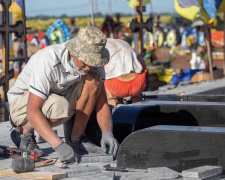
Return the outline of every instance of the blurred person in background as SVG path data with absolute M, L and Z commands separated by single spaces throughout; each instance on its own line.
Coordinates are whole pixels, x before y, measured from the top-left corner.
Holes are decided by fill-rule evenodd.
M 120 20 L 120 14 L 118 13 L 116 13 L 116 21 L 114 27 L 115 31 L 114 34 L 114 38 L 118 39 L 119 38 L 120 40 L 120 36 L 121 36 L 123 32 L 122 33 L 123 28 L 123 24 Z
M 72 38 L 77 35 L 77 34 L 79 30 L 79 29 L 76 25 L 76 21 L 74 17 L 71 17 L 70 20 L 69 30 L 70 34 L 70 38 Z
M 104 33 L 107 37 L 114 38 L 114 33 L 115 23 L 112 17 L 108 15 L 107 15 L 104 21 L 100 27 L 99 29 Z

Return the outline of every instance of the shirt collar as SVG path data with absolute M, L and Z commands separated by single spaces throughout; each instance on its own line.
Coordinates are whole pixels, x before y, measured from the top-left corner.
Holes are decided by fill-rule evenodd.
M 75 70 L 75 69 L 70 66 L 69 61 L 69 56 L 70 58 L 68 49 L 65 48 L 65 50 L 63 54 L 62 58 L 61 62 L 62 60 L 62 66 L 65 67 L 61 70 L 64 72 L 67 72 L 73 75 L 77 75 L 75 76 L 79 75 L 80 76 Z

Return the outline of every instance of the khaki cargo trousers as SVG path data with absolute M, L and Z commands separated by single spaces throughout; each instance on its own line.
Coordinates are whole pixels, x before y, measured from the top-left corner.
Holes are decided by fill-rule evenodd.
M 44 116 L 48 119 L 61 119 L 62 117 L 62 121 L 60 121 L 60 124 L 62 124 L 71 118 L 75 113 L 76 108 L 76 104 L 78 100 L 81 95 L 81 93 L 83 86 L 83 78 L 81 81 L 76 83 L 68 89 L 68 91 L 65 96 L 61 96 L 56 94 L 50 94 L 48 98 L 45 101 L 43 105 L 41 110 Z M 28 120 L 26 118 L 27 110 L 27 106 L 29 94 L 29 90 L 22 95 L 22 96 L 12 103 L 10 105 L 10 120 L 13 127 L 17 127 L 22 126 L 26 124 Z

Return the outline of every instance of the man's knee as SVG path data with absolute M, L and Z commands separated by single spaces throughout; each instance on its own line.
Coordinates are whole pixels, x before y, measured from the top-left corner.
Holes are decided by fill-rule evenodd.
M 63 120 L 68 116 L 69 112 L 69 105 L 68 101 L 64 98 L 56 98 L 58 99 L 54 99 L 53 107 L 52 105 L 50 112 L 51 110 L 51 112 L 48 118 L 48 121 L 51 127 L 53 127 L 63 124 L 64 122 Z
M 63 119 L 64 120 L 65 119 L 61 118 L 59 119 L 48 119 L 48 121 L 51 127 L 55 127 L 64 123 Z
M 45 114 L 48 119 L 53 119 L 58 120 L 56 119 L 64 118 L 68 116 L 69 107 L 69 103 L 64 97 L 60 96 L 52 97 L 55 95 L 51 96 L 51 101 L 50 99 L 48 100 L 50 101 L 43 105 L 47 107 L 43 107 L 44 114 Z M 48 112 L 45 112 L 46 111 Z
M 61 114 L 68 114 L 69 105 L 68 101 L 64 98 L 60 99 L 57 99 L 52 109 L 53 114 L 54 113 Z

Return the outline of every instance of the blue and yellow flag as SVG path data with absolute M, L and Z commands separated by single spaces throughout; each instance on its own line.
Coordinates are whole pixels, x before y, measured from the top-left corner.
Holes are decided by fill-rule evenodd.
M 203 7 L 205 11 L 209 16 L 211 19 L 215 19 L 216 17 L 216 15 L 218 11 L 223 0 L 204 0 L 203 3 Z
M 132 8 L 136 7 L 137 5 L 138 7 L 138 0 L 126 0 L 128 1 L 128 5 Z M 142 5 L 145 6 L 150 3 L 151 3 L 151 0 L 142 0 Z
M 201 7 L 196 0 L 175 0 L 175 8 L 178 14 L 179 14 L 185 18 L 192 21 L 198 17 L 199 17 L 199 12 Z
M 213 24 L 215 22 L 216 18 L 216 14 L 220 12 L 225 12 L 225 0 L 197 0 L 199 4 L 201 7 L 200 12 L 201 16 L 201 20 L 206 23 L 211 24 Z
M 220 5 L 219 10 L 218 8 L 218 13 L 225 13 L 225 0 L 223 0 Z
M 209 23 L 211 18 L 209 16 L 206 12 L 203 7 L 203 0 L 197 0 L 201 8 L 200 11 L 200 17 L 203 22 L 208 23 Z

